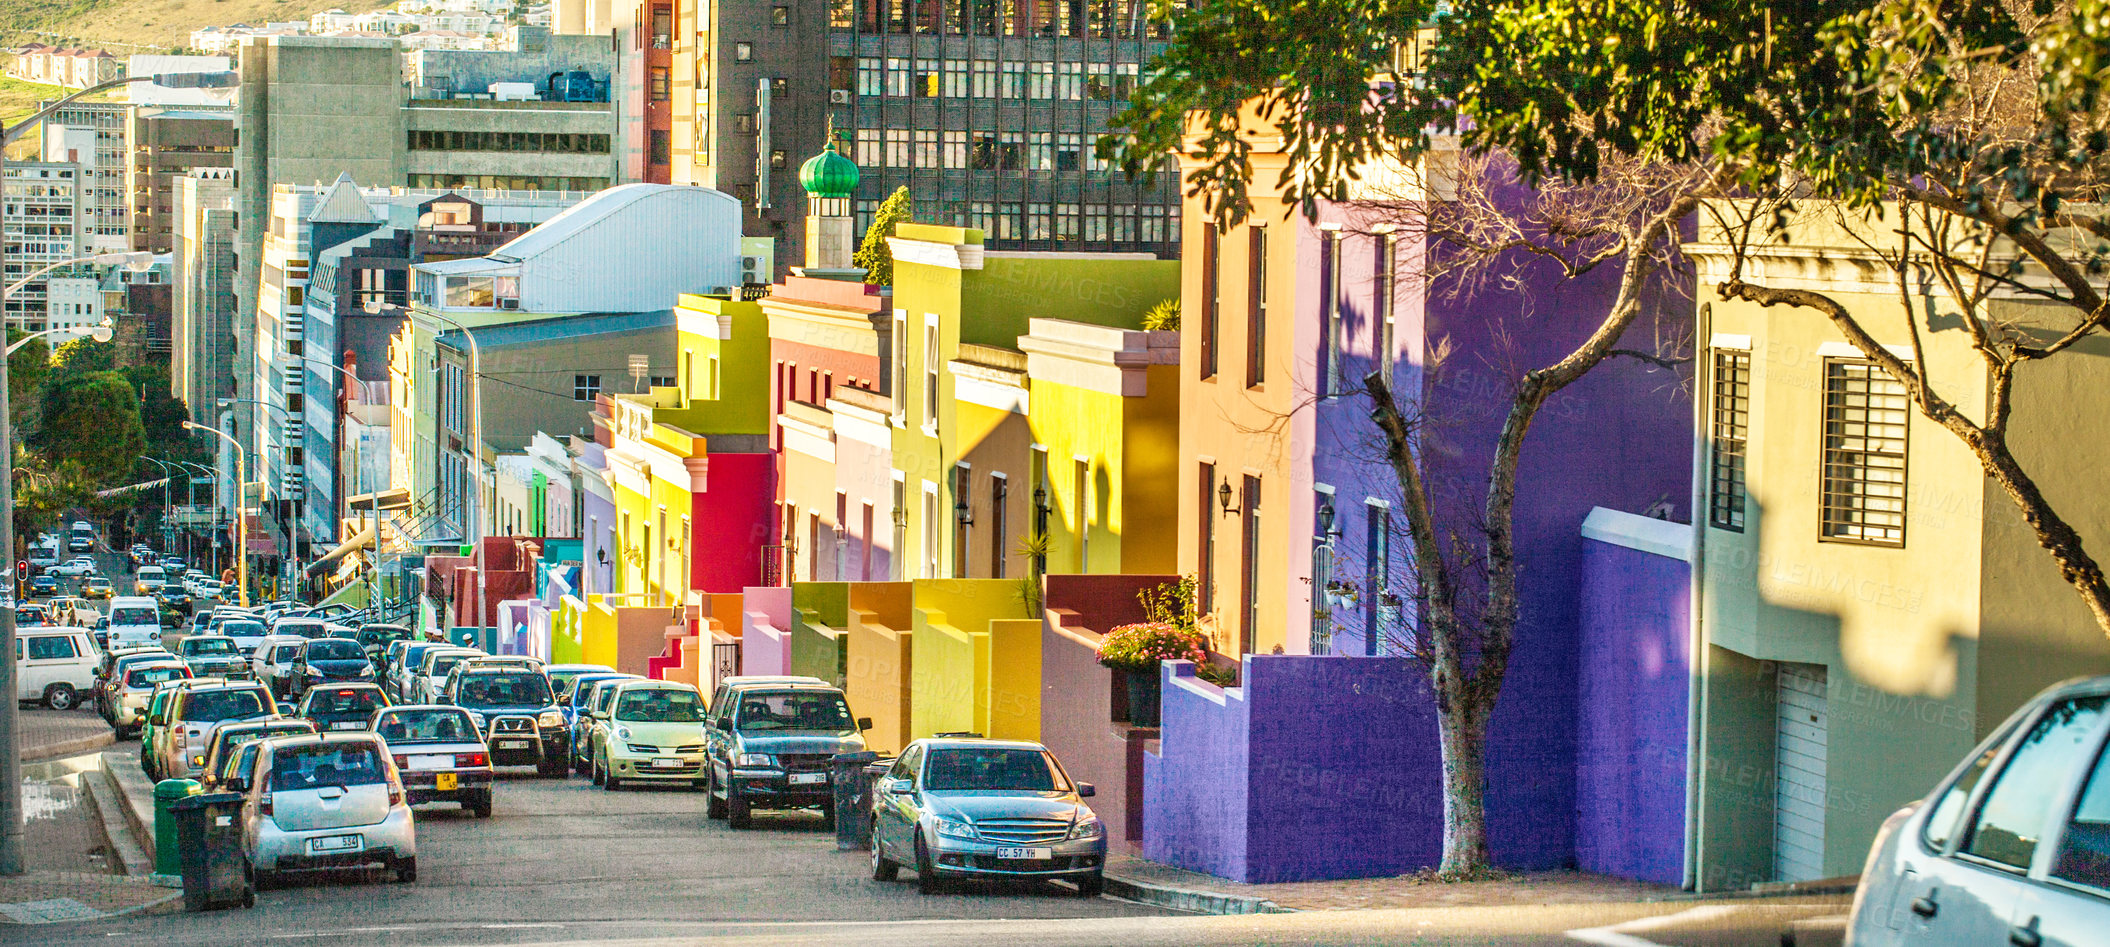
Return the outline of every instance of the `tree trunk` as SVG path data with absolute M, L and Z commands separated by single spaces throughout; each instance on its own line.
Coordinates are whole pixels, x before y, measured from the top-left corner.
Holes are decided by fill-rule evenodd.
M 1444 846 L 1438 873 L 1450 879 L 1466 878 L 1486 871 L 1492 866 L 1486 823 L 1486 714 L 1472 700 L 1452 693 L 1439 699 L 1439 724 L 1444 796 Z
M 2079 533 L 2059 515 L 2009 450 L 2004 438 L 1982 435 L 1962 438 L 1976 453 L 1987 473 L 2017 505 L 2042 547 L 2047 550 L 2058 566 L 2063 579 L 2077 591 L 2104 633 L 2110 636 L 2110 583 L 2101 567 L 2087 551 Z

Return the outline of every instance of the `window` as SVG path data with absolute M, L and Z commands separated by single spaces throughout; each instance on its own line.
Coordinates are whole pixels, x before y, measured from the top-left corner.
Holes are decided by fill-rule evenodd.
M 1053 169 L 1054 160 L 1053 133 L 1037 133 L 1028 134 L 1027 169 L 1044 171 Z
M 1825 423 L 1822 478 L 1822 539 L 1894 546 L 1903 546 L 1906 493 L 1906 436 L 1909 407 L 1904 388 L 1872 362 L 1852 360 L 1825 361 Z
M 648 162 L 655 165 L 664 165 L 670 163 L 671 157 L 671 135 L 669 131 L 664 129 L 651 129 L 649 133 L 648 148 Z
M 1072 101 L 1082 99 L 1084 90 L 1084 65 L 1080 62 L 1065 62 L 1058 64 L 1058 81 L 1056 87 L 1055 97 Z
M 574 389 L 573 396 L 575 401 L 585 402 L 595 400 L 601 391 L 601 379 L 599 375 L 578 374 L 574 376 Z
M 914 93 L 917 98 L 935 98 L 941 94 L 941 84 L 940 61 L 935 59 L 916 59 L 915 64 Z
M 970 91 L 973 98 L 993 98 L 997 96 L 997 66 L 994 60 L 979 60 L 972 61 Z
M 1394 316 L 1395 272 L 1397 247 L 1390 233 L 1378 233 L 1373 238 L 1374 262 L 1372 312 L 1378 332 L 1378 356 L 1382 377 L 1389 383 L 1393 376 L 1395 360 L 1395 335 Z
M 1051 238 L 1051 206 L 1046 203 L 1027 203 L 1026 208 L 1026 239 L 1045 242 Z
M 910 72 L 908 59 L 891 57 L 885 60 L 886 78 L 886 94 L 890 96 L 904 97 L 909 95 Z
M 991 553 L 989 578 L 1005 578 L 1008 534 L 1007 524 L 1008 481 L 1004 473 L 992 473 L 990 480 L 990 498 L 989 531 Z
M 748 42 L 739 42 L 735 44 L 735 59 L 739 62 L 747 62 L 752 60 L 753 56 L 752 44 Z
M 1056 204 L 1055 231 L 1056 240 L 1068 244 L 1075 244 L 1080 236 L 1081 218 L 1081 205 L 1073 202 L 1065 202 Z
M 772 25 L 776 27 L 789 27 L 791 19 L 791 9 L 787 6 L 775 6 L 772 10 Z
M 1248 250 L 1248 289 L 1246 339 L 1247 354 L 1246 383 L 1249 387 L 1261 385 L 1265 379 L 1266 347 L 1266 263 L 1266 227 L 1252 225 L 1249 229 Z
M 884 93 L 884 75 L 881 58 L 876 57 L 860 57 L 857 62 L 856 93 L 861 96 L 878 96 Z
M 1029 64 L 1029 98 L 1044 99 L 1053 98 L 1055 91 L 1055 64 L 1051 62 L 1037 62 Z
M 1390 527 L 1391 512 L 1389 504 L 1382 500 L 1366 499 L 1365 512 L 1366 537 L 1365 542 L 1365 656 L 1381 655 L 1384 630 L 1381 610 L 1389 593 Z
M 1240 654 L 1252 653 L 1256 648 L 1257 633 L 1260 626 L 1259 611 L 1263 597 L 1260 592 L 1263 576 L 1262 571 L 1260 506 L 1261 500 L 1261 481 L 1257 476 L 1247 475 L 1243 477 L 1241 496 L 1242 539 L 1241 562 L 1242 568 Z
M 935 578 L 939 577 L 940 547 L 939 507 L 937 485 L 929 481 L 923 481 L 923 509 L 924 563 L 923 578 Z
M 926 317 L 923 359 L 925 364 L 924 407 L 925 425 L 934 427 L 938 420 L 938 405 L 940 389 L 939 362 L 939 329 L 934 317 Z
M 1322 233 L 1322 269 L 1319 289 L 1322 295 L 1323 325 L 1322 351 L 1321 356 L 1324 367 L 1323 394 L 1329 397 L 1338 396 L 1343 390 L 1343 373 L 1341 346 L 1341 317 L 1339 301 L 1339 281 L 1341 257 L 1341 243 L 1337 230 Z
M 969 465 L 955 465 L 952 486 L 955 508 L 953 518 L 954 525 L 952 574 L 954 578 L 969 578 L 971 559 L 970 555 L 972 518 L 971 502 L 972 492 L 972 473 Z
M 1082 136 L 1077 134 L 1059 134 L 1056 138 L 1054 169 L 1061 172 L 1076 172 L 1081 169 L 1082 155 L 1084 149 Z
M 884 129 L 886 148 L 885 165 L 891 167 L 911 167 L 910 134 L 909 129 Z
M 2098 755 L 2062 835 L 2062 842 L 2050 869 L 2051 877 L 2110 892 L 2110 757 Z
M 1750 403 L 1750 352 L 1718 348 L 1715 354 L 1713 387 L 1714 401 L 1711 413 L 1710 489 L 1709 520 L 1712 527 L 1739 532 L 1744 531 L 1746 499 L 1746 448 Z
M 649 69 L 649 80 L 650 96 L 653 101 L 667 101 L 670 97 L 670 72 L 668 67 L 654 66 Z
M 894 320 L 891 342 L 892 350 L 891 375 L 889 389 L 894 422 L 898 424 L 904 420 L 906 405 L 905 389 L 908 360 L 906 331 L 907 323 L 904 315 L 897 311 Z M 903 509 L 898 502 L 894 509 Z M 902 548 L 897 544 L 893 548 L 897 551 Z
M 1205 614 L 1214 610 L 1214 525 L 1218 512 L 1215 467 L 1214 463 L 1204 462 L 1198 466 L 1198 526 L 1197 605 L 1198 613 Z
M 914 168 L 940 168 L 940 157 L 938 131 L 929 129 L 918 129 L 913 131 L 914 141 Z
M 867 168 L 880 166 L 883 161 L 883 153 L 879 130 L 875 128 L 860 128 L 855 130 L 855 139 L 856 163 Z
M 970 88 L 968 60 L 959 59 L 946 59 L 943 64 L 944 75 L 943 96 L 950 98 L 968 97 Z
M 51 660 L 72 658 L 76 656 L 74 641 L 69 635 L 44 635 L 25 638 L 28 660 Z
M 968 145 L 968 133 L 964 131 L 944 131 L 942 135 L 942 166 L 951 169 L 963 169 L 967 167 Z
M 1202 233 L 1202 281 L 1199 317 L 1199 376 L 1204 379 L 1213 378 L 1217 371 L 1218 322 L 1218 307 L 1220 300 L 1220 275 L 1221 264 L 1220 231 L 1215 225 L 1205 227 Z
M 2051 706 L 2021 739 L 1978 810 L 1959 853 L 2019 872 L 2028 870 L 2038 841 L 2043 837 L 2054 814 L 2054 801 L 2064 789 L 2075 763 L 2092 750 L 2091 739 L 2102 722 L 2108 697 L 2096 696 L 2065 701 Z

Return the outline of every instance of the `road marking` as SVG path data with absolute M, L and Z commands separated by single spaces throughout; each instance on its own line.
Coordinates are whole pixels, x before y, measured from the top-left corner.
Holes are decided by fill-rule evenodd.
M 1709 920 L 1734 913 L 1738 908 L 1729 904 L 1697 907 L 1673 914 L 1648 917 L 1606 926 L 1565 931 L 1567 938 L 1604 947 L 1664 947 L 1666 946 L 1636 935 L 1636 933 L 1684 924 Z

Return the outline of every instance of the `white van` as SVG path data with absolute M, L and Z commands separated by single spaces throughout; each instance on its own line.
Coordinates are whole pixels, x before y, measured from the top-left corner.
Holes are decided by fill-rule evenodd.
M 158 590 L 167 584 L 166 571 L 158 566 L 143 566 L 136 571 L 135 578 L 135 590 L 138 595 L 145 596 Z
M 86 629 L 66 627 L 19 628 L 17 642 L 17 700 L 38 701 L 55 710 L 72 709 L 85 696 L 93 693 L 96 670 L 100 657 Z
M 109 611 L 109 647 L 114 648 L 129 645 L 158 645 L 162 636 L 158 605 L 153 598 L 141 596 L 119 596 L 112 599 Z

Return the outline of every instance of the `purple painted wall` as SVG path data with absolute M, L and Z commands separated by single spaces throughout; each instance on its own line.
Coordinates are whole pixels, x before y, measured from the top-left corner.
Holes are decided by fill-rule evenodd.
M 1675 518 L 1688 513 L 1692 406 L 1681 374 L 1627 359 L 1611 359 L 1547 402 L 1532 427 L 1521 459 L 1514 516 L 1520 573 L 1520 622 L 1507 679 L 1490 728 L 1488 803 L 1492 850 L 1498 863 L 1515 868 L 1559 868 L 1576 862 L 1576 783 L 1582 541 L 1576 529 L 1593 506 L 1639 512 L 1666 500 Z M 1442 280 L 1423 286 L 1420 245 L 1408 243 L 1395 249 L 1395 386 L 1416 396 L 1422 422 L 1422 454 L 1440 515 L 1454 529 L 1470 534 L 1484 500 L 1489 466 L 1515 381 L 1524 371 L 1554 363 L 1587 337 L 1615 294 L 1618 270 L 1606 268 L 1572 281 L 1546 261 L 1522 258 L 1503 264 L 1507 277 L 1462 294 Z M 1381 465 L 1365 398 L 1355 394 L 1317 402 L 1314 480 L 1335 489 L 1334 574 L 1366 587 L 1371 499 L 1399 508 L 1397 485 Z M 1376 238 L 1358 221 L 1354 207 L 1324 207 L 1320 219 L 1341 222 L 1340 288 L 1345 376 L 1358 380 L 1375 365 Z M 1693 318 L 1690 297 L 1684 289 L 1660 284 L 1646 315 L 1629 330 L 1622 346 L 1647 351 L 1660 332 L 1674 338 Z M 1413 625 L 1402 513 L 1391 513 L 1390 586 L 1408 606 L 1400 624 L 1380 636 L 1378 653 L 1398 653 L 1400 628 Z M 1365 588 L 1352 611 L 1336 610 L 1332 654 L 1365 654 L 1364 627 L 1374 599 Z M 1427 354 L 1442 347 L 1450 353 L 1440 365 L 1427 369 Z M 1299 319 L 1318 321 L 1321 315 L 1300 301 Z M 1419 735 L 1434 745 L 1434 717 Z M 1528 192 L 1513 188 L 1509 196 L 1522 207 Z
M 1576 849 L 1579 866 L 1588 871 L 1673 885 L 1683 884 L 1686 795 L 1690 572 L 1687 562 L 1594 539 L 1582 540 L 1581 647 L 1576 784 Z
M 1249 883 L 1374 876 L 1400 873 L 1434 865 L 1441 857 L 1441 800 L 1431 701 L 1422 677 L 1407 659 L 1250 655 L 1244 661 L 1244 686 L 1223 691 L 1195 678 L 1191 664 L 1169 661 L 1164 668 L 1162 753 L 1145 753 L 1146 858 Z

